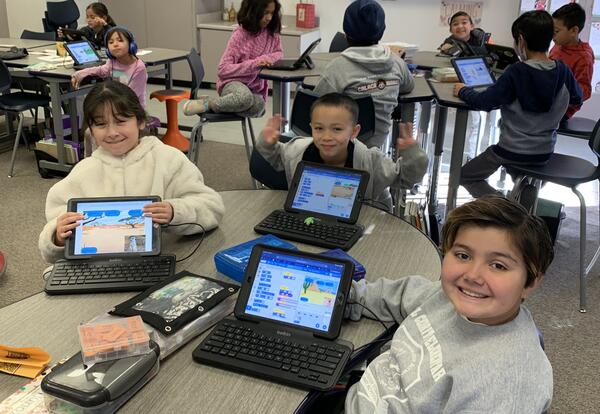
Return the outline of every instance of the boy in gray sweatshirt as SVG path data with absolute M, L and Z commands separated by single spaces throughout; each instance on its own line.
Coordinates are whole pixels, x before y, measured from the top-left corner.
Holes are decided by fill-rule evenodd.
M 346 414 L 399 413 L 496 413 L 531 414 L 545 412 L 550 406 L 553 389 L 552 368 L 541 346 L 533 319 L 521 302 L 538 287 L 553 257 L 553 251 L 548 231 L 541 219 L 529 215 L 522 206 L 499 196 L 489 195 L 457 208 L 450 213 L 443 228 L 442 250 L 444 255 L 440 282 L 432 282 L 419 276 L 411 276 L 395 280 L 379 279 L 372 283 L 354 282 L 346 310 L 350 319 L 357 320 L 363 315 L 401 323 L 391 342 L 391 348 L 369 364 L 360 381 L 350 388 L 345 403 Z

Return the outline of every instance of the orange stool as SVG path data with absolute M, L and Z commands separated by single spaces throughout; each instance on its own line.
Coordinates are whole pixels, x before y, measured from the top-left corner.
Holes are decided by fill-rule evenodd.
M 177 107 L 179 101 L 190 98 L 190 91 L 170 89 L 154 91 L 150 96 L 151 100 L 155 98 L 160 101 L 166 101 L 167 121 L 167 130 L 162 140 L 166 144 L 175 147 L 183 152 L 187 152 L 189 148 L 189 140 L 180 133 L 178 122 L 178 112 Z

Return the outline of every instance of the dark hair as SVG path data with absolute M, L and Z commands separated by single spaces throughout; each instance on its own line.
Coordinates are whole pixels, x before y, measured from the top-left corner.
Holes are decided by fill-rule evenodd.
M 555 11 L 552 15 L 553 19 L 561 20 L 564 25 L 567 29 L 571 29 L 572 27 L 577 26 L 580 32 L 584 29 L 585 22 L 586 18 L 586 14 L 584 9 L 580 5 L 576 3 L 570 3 L 565 5 L 564 5 Z
M 358 119 L 359 109 L 358 105 L 353 98 L 346 95 L 339 93 L 335 92 L 326 94 L 320 97 L 311 105 L 310 114 L 312 119 L 312 114 L 315 108 L 319 106 L 324 106 L 341 107 L 345 109 L 350 113 L 353 123 L 356 124 L 358 123 Z
M 127 40 L 128 44 L 128 50 L 130 55 L 136 57 L 137 51 L 137 46 L 135 43 L 135 39 L 133 35 L 129 30 L 124 27 L 120 26 L 115 26 L 107 30 L 104 36 L 104 44 L 108 50 L 109 41 L 113 34 L 118 33 L 121 38 Z M 106 56 L 109 58 L 113 58 L 109 51 Z
M 552 261 L 554 256 L 553 248 L 548 229 L 543 220 L 538 217 L 529 214 L 524 207 L 513 201 L 497 195 L 489 195 L 480 198 L 456 208 L 449 213 L 442 229 L 442 251 L 445 255 L 452 248 L 459 230 L 466 226 L 491 227 L 505 230 L 508 234 L 510 240 L 523 257 L 527 272 L 525 287 L 531 286 L 537 278 L 543 275 Z
M 98 110 L 104 108 L 109 105 L 115 118 L 128 118 L 135 117 L 139 123 L 146 120 L 146 113 L 137 96 L 131 88 L 117 81 L 111 80 L 107 80 L 96 84 L 90 91 L 85 98 L 83 107 L 84 125 L 91 127 L 97 123 L 98 114 Z
M 112 19 L 108 13 L 108 11 L 107 6 L 100 2 L 93 2 L 86 7 L 86 11 L 87 10 L 91 9 L 97 16 L 101 17 L 105 20 L 108 25 L 113 25 L 114 23 L 113 19 Z
M 267 27 L 267 28 L 272 34 L 281 32 L 281 6 L 278 0 L 243 0 L 238 13 L 237 18 L 239 25 L 249 32 L 256 35 L 261 31 L 260 22 L 264 15 L 264 12 L 271 2 L 275 4 L 275 9 L 272 18 Z
M 463 16 L 468 17 L 469 20 L 471 24 L 474 24 L 472 19 L 470 15 L 466 12 L 462 11 L 459 11 L 455 13 L 449 18 L 448 23 L 451 27 L 451 25 L 454 19 Z
M 519 35 L 522 35 L 527 44 L 527 48 L 532 51 L 543 52 L 547 52 L 553 37 L 554 31 L 553 21 L 551 16 L 547 11 L 540 10 L 526 12 L 520 16 L 513 22 L 511 30 L 514 41 L 518 44 Z

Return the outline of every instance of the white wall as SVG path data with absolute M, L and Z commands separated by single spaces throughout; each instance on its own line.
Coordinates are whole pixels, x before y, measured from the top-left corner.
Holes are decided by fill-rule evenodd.
M 59 0 L 5 0 L 7 12 L 8 22 L 9 36 L 18 38 L 24 29 L 41 32 L 43 31 L 42 19 L 46 8 L 46 1 L 61 1 Z M 80 12 L 79 26 L 86 24 L 85 19 L 85 7 L 93 0 L 75 0 Z
M 439 25 L 440 0 L 421 0 L 410 3 L 403 1 L 380 1 L 386 13 L 386 30 L 382 41 L 400 41 L 418 44 L 421 50 L 434 50 L 448 34 L 448 26 Z M 511 45 L 512 39 L 510 32 L 511 23 L 518 16 L 519 0 L 483 0 L 484 4 L 481 27 L 490 32 L 495 43 Z M 343 16 L 346 8 L 351 1 L 347 0 L 314 0 L 317 14 L 320 18 L 320 27 L 322 39 L 321 50 L 327 50 L 332 38 L 337 31 L 342 31 Z M 280 0 L 285 14 L 295 15 L 295 6 L 298 0 Z M 226 0 L 229 6 L 231 2 Z

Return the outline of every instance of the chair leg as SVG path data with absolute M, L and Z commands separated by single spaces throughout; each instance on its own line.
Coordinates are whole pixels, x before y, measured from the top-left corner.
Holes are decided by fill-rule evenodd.
M 9 172 L 8 177 L 11 178 L 13 177 L 14 165 L 16 157 L 16 154 L 18 146 L 22 131 L 24 116 L 20 113 L 19 112 L 17 116 L 19 119 L 18 126 L 12 153 L 11 160 L 10 168 Z
M 187 155 L 189 160 L 193 162 L 194 164 L 198 165 L 198 158 L 199 138 L 197 137 L 202 137 L 203 126 L 205 121 L 201 118 L 197 124 L 193 128 L 190 134 L 189 146 Z
M 242 118 L 241 122 L 242 126 L 242 130 L 244 139 L 248 162 L 249 166 L 250 165 L 251 159 L 251 153 L 252 149 L 250 147 L 250 143 L 248 139 L 248 134 L 246 126 L 246 121 L 247 119 L 250 124 L 250 122 L 249 118 Z M 255 189 L 260 189 L 260 185 L 256 179 L 252 178 L 251 178 Z
M 519 176 L 518 176 L 514 182 L 512 190 L 510 192 L 509 199 L 513 200 L 518 202 L 522 188 L 527 177 L 523 175 Z
M 253 149 L 256 145 L 255 135 L 254 133 L 253 126 L 251 120 L 251 118 L 247 118 L 248 125 Z
M 586 288 L 585 256 L 586 246 L 586 209 L 585 200 L 582 194 L 574 187 L 570 189 L 578 196 L 580 203 L 580 241 L 579 264 L 580 301 L 580 312 L 585 314 L 587 305 Z

